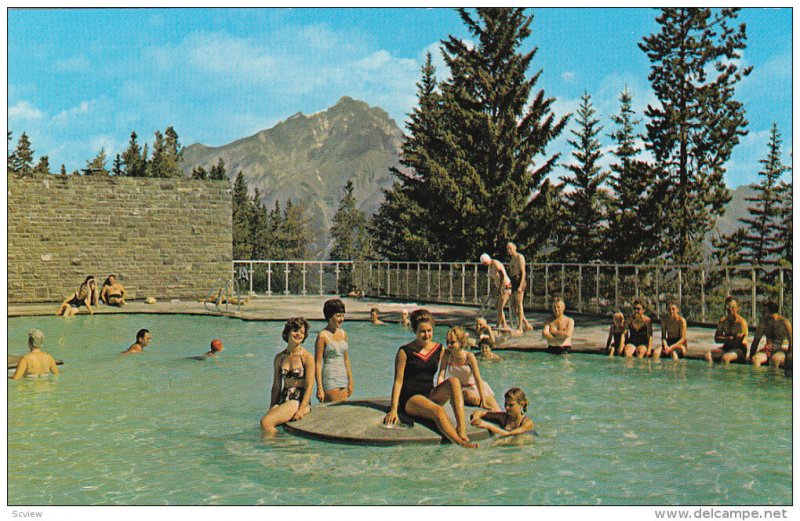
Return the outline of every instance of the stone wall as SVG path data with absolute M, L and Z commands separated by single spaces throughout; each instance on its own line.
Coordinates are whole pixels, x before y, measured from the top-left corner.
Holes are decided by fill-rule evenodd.
M 39 302 L 59 302 L 74 292 L 89 273 L 97 278 L 99 288 L 108 274 L 115 273 L 127 290 L 126 299 L 143 299 L 150 296 L 160 299 L 205 297 L 221 278 L 230 278 L 232 268 L 231 193 L 228 182 L 175 179 L 48 175 L 22 178 L 8 174 L 8 274 L 8 303 Z

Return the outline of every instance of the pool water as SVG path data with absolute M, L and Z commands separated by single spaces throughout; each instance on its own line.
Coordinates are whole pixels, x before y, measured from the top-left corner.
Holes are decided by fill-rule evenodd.
M 605 505 L 790 504 L 792 500 L 791 447 L 791 381 L 778 372 L 742 366 L 710 366 L 701 361 L 657 362 L 574 354 L 562 357 L 539 353 L 500 352 L 503 361 L 481 364 L 481 372 L 502 402 L 503 391 L 516 384 L 527 392 L 539 436 L 520 446 L 499 445 L 496 439 L 483 440 L 475 451 L 448 445 L 378 447 L 335 444 L 295 437 L 282 431 L 275 440 L 263 441 L 258 421 L 268 406 L 273 356 L 286 345 L 279 339 L 283 323 L 174 315 L 110 315 L 100 316 L 10 318 L 9 353 L 26 353 L 27 330 L 35 326 L 45 331 L 45 350 L 65 361 L 57 378 L 8 380 L 8 501 L 10 505 L 255 505 L 381 504 L 426 505 Z M 414 336 L 398 326 L 347 322 L 356 397 L 389 396 L 396 348 Z M 143 355 L 119 357 L 141 327 L 150 329 L 154 340 Z M 184 358 L 205 353 L 212 338 L 221 338 L 226 348 L 219 360 L 197 361 Z M 305 345 L 311 352 L 316 334 L 325 324 L 316 321 Z M 434 334 L 442 342 L 447 328 L 439 325 Z

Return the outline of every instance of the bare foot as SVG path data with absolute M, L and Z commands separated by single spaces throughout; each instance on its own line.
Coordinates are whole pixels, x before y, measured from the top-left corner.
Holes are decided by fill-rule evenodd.
M 469 448 L 473 449 L 478 447 L 477 443 L 463 442 L 458 444 L 464 448 Z

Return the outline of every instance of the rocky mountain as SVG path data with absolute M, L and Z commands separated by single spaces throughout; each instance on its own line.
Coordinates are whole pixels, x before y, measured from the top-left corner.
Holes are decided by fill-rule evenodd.
M 231 180 L 241 170 L 252 192 L 257 187 L 269 209 L 278 200 L 282 207 L 287 199 L 304 206 L 311 220 L 310 227 L 317 240 L 312 246 L 312 257 L 322 257 L 330 249 L 328 231 L 342 195 L 342 188 L 348 180 L 353 180 L 355 197 L 361 209 L 371 216 L 383 201 L 382 190 L 392 185 L 393 179 L 389 167 L 399 167 L 399 154 L 403 133 L 383 109 L 344 96 L 335 105 L 324 111 L 309 115 L 298 113 L 268 129 L 219 147 L 192 144 L 184 149 L 184 169 L 188 174 L 195 166 L 203 166 L 207 170 L 222 157 Z
M 751 185 L 741 185 L 735 189 L 731 189 L 731 200 L 725 205 L 725 213 L 718 220 L 716 226 L 717 231 L 722 235 L 727 235 L 733 233 L 743 225 L 737 219 L 749 217 L 748 211 L 748 207 L 755 204 L 744 199 L 755 196 L 756 192 Z

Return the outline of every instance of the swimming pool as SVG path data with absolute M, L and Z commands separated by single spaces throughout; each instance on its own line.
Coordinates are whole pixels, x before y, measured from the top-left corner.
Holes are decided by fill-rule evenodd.
M 45 331 L 45 350 L 65 361 L 58 378 L 8 381 L 8 501 L 10 505 L 126 505 L 289 504 L 606 505 L 789 504 L 791 500 L 791 381 L 778 372 L 736 365 L 727 367 L 691 360 L 654 362 L 575 354 L 561 358 L 543 353 L 501 352 L 502 362 L 481 365 L 482 373 L 498 396 L 515 384 L 526 390 L 539 436 L 526 446 L 497 446 L 491 438 L 472 451 L 449 445 L 374 447 L 333 444 L 281 434 L 274 441 L 262 441 L 258 421 L 268 405 L 272 357 L 285 346 L 280 339 L 281 323 L 177 315 L 82 315 L 75 318 L 39 317 L 9 319 L 9 353 L 25 353 L 28 328 L 37 327 Z M 389 396 L 396 347 L 414 337 L 398 326 L 348 322 L 356 397 Z M 153 342 L 144 355 L 118 357 L 142 326 L 153 333 Z M 199 362 L 182 358 L 204 353 L 212 337 L 221 338 L 226 348 L 220 360 Z M 310 350 L 323 322 L 314 322 L 306 346 Z M 435 337 L 442 342 L 447 327 L 438 326 Z

